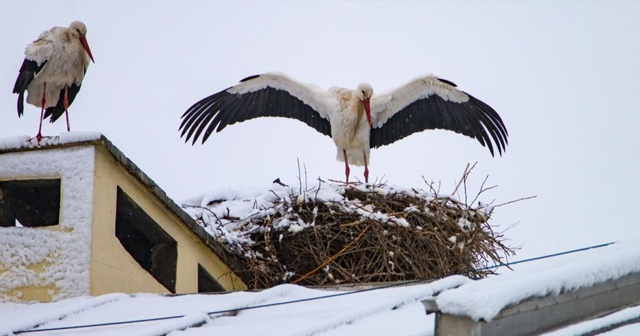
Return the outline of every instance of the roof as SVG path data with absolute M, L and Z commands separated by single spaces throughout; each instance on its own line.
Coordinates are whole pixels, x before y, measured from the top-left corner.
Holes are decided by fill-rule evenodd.
M 398 286 L 393 285 L 357 291 L 341 292 L 307 288 L 295 285 L 283 285 L 258 292 L 237 292 L 222 294 L 161 295 L 157 294 L 112 294 L 95 297 L 81 297 L 50 303 L 25 304 L 21 303 L 0 303 L 0 335 L 13 333 L 28 335 L 39 329 L 38 335 L 161 335 L 180 330 L 180 335 L 189 336 L 218 334 L 259 335 L 362 335 L 434 335 L 434 314 L 426 314 L 422 301 L 435 300 L 440 310 L 471 315 L 478 319 L 492 319 L 501 310 L 515 305 L 533 296 L 553 296 L 563 292 L 621 278 L 638 271 L 640 263 L 640 241 L 632 240 L 568 254 L 520 263 L 513 266 L 513 270 L 501 269 L 498 274 L 477 281 L 460 276 L 451 276 L 428 283 Z M 640 331 L 640 311 L 639 307 L 629 307 L 610 314 L 555 330 L 552 335 L 569 335 L 610 330 L 612 334 L 636 334 Z
M 242 272 L 247 268 L 241 259 L 225 250 L 225 248 L 201 226 L 179 206 L 147 175 L 109 140 L 103 135 L 97 132 L 68 132 L 59 136 L 45 137 L 39 143 L 27 136 L 12 137 L 0 139 L 0 155 L 7 153 L 63 148 L 91 145 L 103 148 L 133 176 L 143 185 L 173 214 L 191 231 L 201 240 L 246 283 L 251 283 L 251 275 L 247 272 Z

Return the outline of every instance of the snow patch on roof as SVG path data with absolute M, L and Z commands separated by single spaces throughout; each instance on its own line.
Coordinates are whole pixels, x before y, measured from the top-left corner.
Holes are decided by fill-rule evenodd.
M 444 313 L 469 316 L 477 321 L 481 320 L 490 321 L 504 308 L 532 297 L 542 297 L 551 294 L 555 295 L 568 291 L 591 286 L 597 284 L 633 273 L 640 272 L 640 239 L 635 239 L 579 253 L 557 257 L 550 260 L 533 262 L 513 272 L 507 271 L 500 275 L 486 278 L 479 281 L 472 281 L 458 288 L 447 291 L 438 296 L 436 301 L 439 309 Z
M 103 136 L 98 132 L 67 132 L 57 136 L 46 136 L 42 138 L 40 142 L 39 142 L 34 138 L 24 135 L 23 136 L 9 137 L 0 139 L 0 151 L 14 150 L 23 148 L 27 149 L 67 144 L 72 143 L 91 141 L 100 139 Z
M 565 336 L 584 335 L 594 331 L 601 330 L 627 322 L 632 321 L 637 321 L 640 317 L 640 306 L 635 306 L 618 311 L 605 316 L 572 325 L 568 327 L 559 330 L 544 334 L 546 336 Z M 634 332 L 621 333 L 621 335 L 638 335 L 637 331 L 640 326 L 636 324 L 635 326 L 629 326 L 629 328 L 633 328 Z

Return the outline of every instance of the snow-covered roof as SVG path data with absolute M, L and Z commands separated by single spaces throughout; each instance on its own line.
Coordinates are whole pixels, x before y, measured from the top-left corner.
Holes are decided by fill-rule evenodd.
M 23 151 L 31 149 L 42 149 L 89 142 L 97 140 L 104 139 L 103 135 L 97 132 L 67 132 L 58 136 L 44 137 L 39 142 L 34 138 L 25 135 L 21 136 L 9 137 L 0 139 L 0 153 L 3 153 L 15 151 Z
M 333 334 L 354 335 L 368 334 L 372 330 L 376 330 L 375 334 L 396 335 L 424 334 L 433 328 L 422 307 L 420 300 L 446 288 L 458 285 L 466 279 L 462 277 L 452 277 L 430 284 L 370 291 L 351 295 L 345 293 L 310 289 L 295 285 L 282 285 L 259 292 L 237 292 L 219 295 L 188 295 L 171 297 L 145 294 L 137 295 L 112 294 L 94 298 L 80 298 L 47 304 L 26 305 L 12 304 L 0 305 L 0 333 L 21 330 L 37 325 L 41 328 L 54 328 L 75 325 L 95 324 L 167 317 L 176 317 L 158 321 L 122 324 L 99 328 L 87 328 L 76 330 L 60 330 L 59 334 L 71 335 L 78 334 L 105 335 L 161 335 L 184 328 L 184 335 L 210 335 L 214 334 L 241 335 L 304 335 L 327 331 Z M 412 323 L 396 324 L 399 319 L 410 319 Z M 257 306 L 264 307 L 245 310 L 238 309 Z
M 436 301 L 439 309 L 444 313 L 469 316 L 475 320 L 483 320 L 490 321 L 504 308 L 533 297 L 543 297 L 551 294 L 555 295 L 616 279 L 632 273 L 640 273 L 640 240 L 631 240 L 596 249 L 584 251 L 576 255 L 553 258 L 543 262 L 529 263 L 518 267 L 518 271 L 512 272 L 505 271 L 499 276 L 489 277 L 480 281 L 471 282 L 454 290 L 445 292 L 438 296 Z
M 526 299 L 531 295 L 548 295 L 613 279 L 637 271 L 640 264 L 640 243 L 636 240 L 617 243 L 594 249 L 515 265 L 512 270 L 502 269 L 500 274 L 476 281 L 460 276 L 452 276 L 429 283 L 349 292 L 340 292 L 306 288 L 295 285 L 283 285 L 258 292 L 238 292 L 223 294 L 201 294 L 170 296 L 151 294 L 126 295 L 112 294 L 96 297 L 81 297 L 50 303 L 23 304 L 15 303 L 0 303 L 0 335 L 15 333 L 29 335 L 28 330 L 41 330 L 37 335 L 162 335 L 166 334 L 187 336 L 221 334 L 254 335 L 361 335 L 434 335 L 434 314 L 427 314 L 421 300 L 434 299 L 442 311 L 468 314 L 478 318 L 491 319 L 497 311 Z M 640 309 L 631 307 L 616 313 L 556 330 L 552 335 L 572 335 L 601 329 L 607 326 L 620 326 L 640 317 Z M 640 333 L 640 324 L 631 324 L 619 328 L 630 334 Z M 608 332 L 616 335 L 617 329 Z

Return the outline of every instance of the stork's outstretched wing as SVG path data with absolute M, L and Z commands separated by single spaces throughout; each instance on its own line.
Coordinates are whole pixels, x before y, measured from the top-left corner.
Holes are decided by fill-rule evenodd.
M 332 111 L 332 102 L 323 90 L 314 86 L 300 83 L 283 74 L 275 73 L 268 73 L 244 78 L 239 84 L 205 98 L 191 106 L 182 116 L 183 120 L 180 127 L 182 137 L 186 136 L 185 142 L 192 138 L 194 144 L 202 133 L 202 144 L 206 141 L 214 130 L 219 132 L 228 125 L 260 117 L 282 117 L 300 120 L 324 135 L 331 136 L 331 129 L 329 121 Z
M 507 144 L 508 132 L 500 116 L 490 106 L 470 95 L 456 88 L 454 83 L 431 76 L 424 76 L 415 79 L 403 86 L 388 93 L 372 98 L 371 104 L 373 127 L 371 131 L 370 146 L 374 148 L 390 144 L 414 133 L 430 129 L 441 129 L 453 131 L 478 140 L 482 145 L 487 147 L 494 156 L 494 144 L 499 154 L 504 151 Z

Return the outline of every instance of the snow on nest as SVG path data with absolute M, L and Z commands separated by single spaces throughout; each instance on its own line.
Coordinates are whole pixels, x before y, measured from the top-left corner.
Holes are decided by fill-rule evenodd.
M 96 140 L 100 139 L 102 135 L 98 132 L 67 132 L 57 136 L 44 136 L 39 143 L 38 143 L 34 137 L 30 137 L 25 135 L 0 139 L 0 151 L 19 149 L 24 148 L 34 148 L 58 145 Z
M 371 218 L 387 223 L 394 223 L 398 225 L 407 226 L 407 221 L 401 217 L 375 211 L 369 206 L 363 206 L 358 199 L 347 199 L 344 195 L 346 186 L 342 184 L 328 183 L 321 183 L 316 187 L 308 189 L 273 183 L 270 187 L 238 188 L 231 188 L 215 190 L 205 194 L 191 198 L 183 202 L 182 206 L 194 219 L 198 220 L 211 235 L 226 242 L 230 247 L 253 244 L 248 235 L 258 228 L 252 224 L 252 220 L 267 218 L 274 215 L 278 211 L 293 212 L 289 206 L 295 201 L 299 204 L 308 201 L 319 201 L 337 203 L 347 212 L 357 214 L 364 218 Z M 401 194 L 427 199 L 434 198 L 433 194 L 422 190 L 410 189 L 394 185 L 373 185 L 361 184 L 347 186 L 357 190 L 370 193 L 378 193 L 382 195 Z M 304 222 L 298 217 L 284 217 L 273 226 L 281 230 L 288 228 L 289 232 L 296 232 L 306 227 L 315 225 L 315 222 Z
M 183 206 L 195 220 L 231 252 L 244 258 L 247 265 L 245 273 L 253 276 L 248 280 L 257 288 L 266 288 L 289 281 L 306 285 L 322 285 L 328 283 L 360 283 L 428 279 L 454 274 L 484 276 L 485 272 L 475 271 L 479 267 L 501 262 L 500 258 L 513 252 L 502 243 L 504 235 L 491 229 L 488 222 L 490 216 L 486 207 L 472 208 L 452 198 L 433 194 L 428 191 L 391 185 L 345 184 L 320 182 L 313 188 L 292 187 L 275 183 L 267 188 L 254 188 L 217 190 L 188 200 Z

